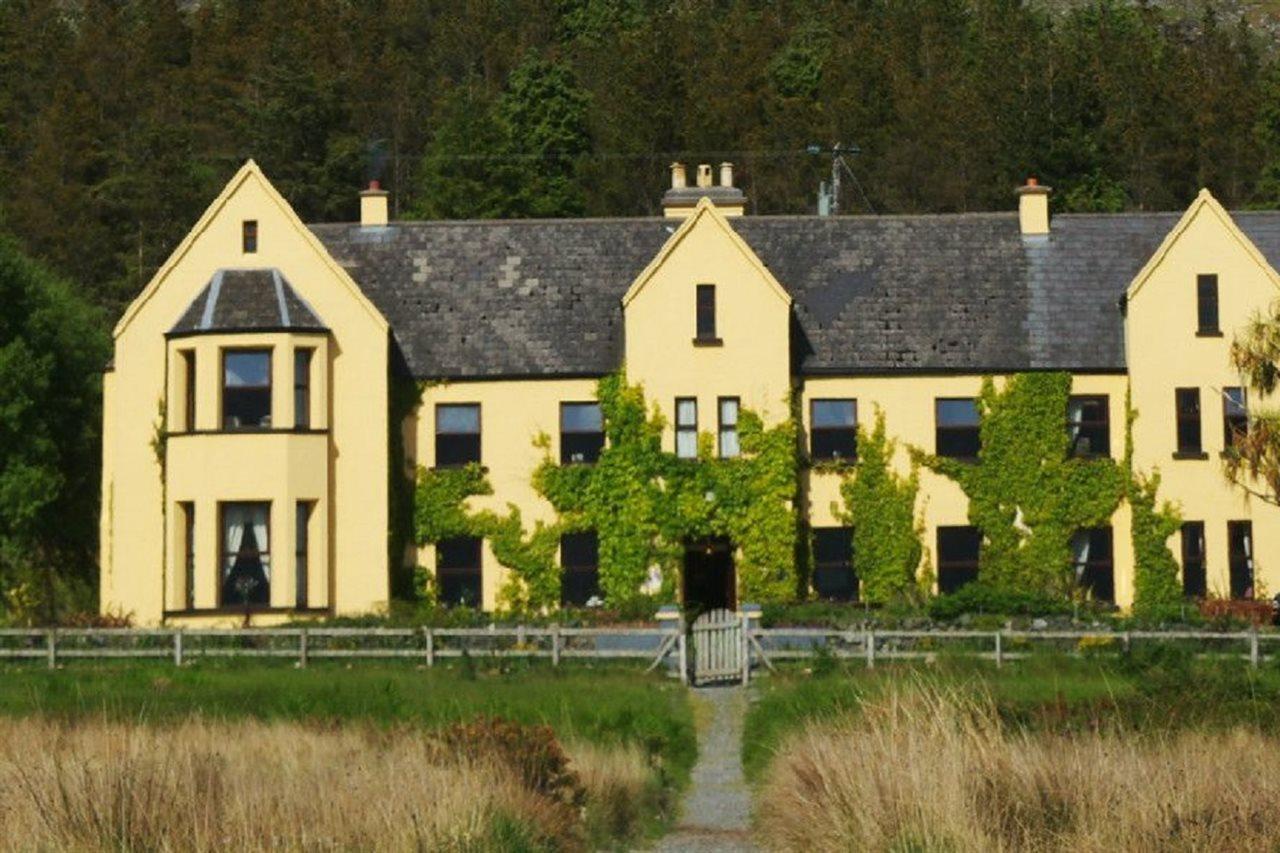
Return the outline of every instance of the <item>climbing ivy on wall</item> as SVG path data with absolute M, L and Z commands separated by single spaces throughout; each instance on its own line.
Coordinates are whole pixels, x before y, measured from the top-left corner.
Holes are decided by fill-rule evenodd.
M 990 376 L 984 379 L 979 399 L 981 448 L 976 463 L 914 452 L 920 463 L 956 481 L 969 497 L 969 519 L 984 535 L 980 569 L 980 583 L 996 589 L 1026 594 L 1072 595 L 1076 591 L 1071 566 L 1070 539 L 1079 528 L 1106 525 L 1126 492 L 1126 476 L 1114 459 L 1072 458 L 1065 423 L 1071 380 L 1069 373 L 1017 373 L 998 392 Z
M 1126 398 L 1126 438 L 1124 467 L 1126 475 L 1126 494 L 1131 510 L 1131 539 L 1134 557 L 1134 614 L 1146 616 L 1159 616 L 1177 611 L 1182 601 L 1178 564 L 1166 542 L 1180 528 L 1181 518 L 1175 507 L 1167 501 L 1159 504 L 1157 496 L 1160 480 L 1158 471 L 1146 475 L 1136 469 L 1133 460 L 1133 426 L 1137 413 Z
M 915 503 L 919 488 L 918 468 L 914 461 L 907 477 L 897 473 L 892 466 L 897 443 L 887 437 L 884 414 L 877 408 L 872 431 L 858 426 L 856 463 L 848 469 L 840 487 L 841 505 L 834 508 L 836 517 L 853 528 L 853 549 L 854 565 L 860 581 L 862 599 L 872 604 L 882 604 L 904 597 L 915 590 L 922 553 L 921 535 L 915 512 Z

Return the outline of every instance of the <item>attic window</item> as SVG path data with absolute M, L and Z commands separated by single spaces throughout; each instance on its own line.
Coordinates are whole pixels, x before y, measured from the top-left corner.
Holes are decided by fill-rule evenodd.
M 723 342 L 717 337 L 716 322 L 716 287 L 712 284 L 699 284 L 696 288 L 696 336 L 693 342 L 698 345 L 718 345 Z
M 242 224 L 242 251 L 245 253 L 256 253 L 258 249 L 258 222 L 255 220 L 245 220 Z
M 1221 336 L 1219 325 L 1218 280 L 1217 274 L 1199 274 L 1197 278 L 1197 291 L 1198 335 Z

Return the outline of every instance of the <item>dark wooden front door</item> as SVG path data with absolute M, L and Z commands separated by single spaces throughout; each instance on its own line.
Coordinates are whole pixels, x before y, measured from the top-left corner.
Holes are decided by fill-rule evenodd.
M 686 613 L 694 615 L 715 609 L 736 610 L 736 577 L 732 544 L 726 538 L 708 538 L 688 543 L 685 553 L 683 579 L 683 601 Z

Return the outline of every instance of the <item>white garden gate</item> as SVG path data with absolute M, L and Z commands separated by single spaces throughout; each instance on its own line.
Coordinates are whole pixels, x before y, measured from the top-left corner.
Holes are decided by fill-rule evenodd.
M 714 609 L 706 612 L 697 617 L 691 628 L 692 654 L 692 681 L 696 685 L 737 680 L 744 678 L 744 665 L 747 652 L 742 620 L 737 613 L 727 609 Z

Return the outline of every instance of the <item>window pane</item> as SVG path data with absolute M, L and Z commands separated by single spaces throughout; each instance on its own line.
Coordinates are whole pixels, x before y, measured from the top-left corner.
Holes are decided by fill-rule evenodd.
M 449 404 L 436 406 L 436 427 L 438 433 L 480 433 L 480 406 L 476 404 Z
M 221 505 L 221 555 L 221 600 L 225 606 L 267 605 L 270 598 L 270 565 L 269 504 L 256 503 L 227 503 Z
M 726 398 L 719 401 L 720 410 L 719 414 L 720 424 L 723 426 L 736 426 L 738 421 L 739 403 L 738 399 Z
M 812 431 L 810 438 L 810 455 L 814 461 L 831 460 L 852 460 L 856 458 L 856 430 L 845 428 L 840 429 L 816 429 Z
M 599 403 L 564 403 L 561 407 L 561 422 L 562 430 L 574 432 L 597 432 L 603 429 L 602 413 Z
M 1181 541 L 1183 580 L 1183 594 L 1188 597 L 1203 598 L 1207 593 L 1207 580 L 1205 564 L 1204 522 L 1185 522 L 1181 528 Z
M 813 400 L 811 414 L 813 427 L 856 427 L 856 404 L 854 400 Z
M 1219 327 L 1218 304 L 1218 279 L 1216 274 L 1202 274 L 1197 277 L 1197 300 L 1198 326 L 1200 331 L 1206 331 L 1217 332 Z
M 1228 416 L 1243 416 L 1247 415 L 1247 411 L 1245 389 L 1236 387 L 1224 389 L 1225 411 Z
M 972 459 L 977 457 L 981 448 L 980 433 L 978 427 L 966 427 L 964 428 L 938 428 L 936 438 L 936 453 L 941 456 L 964 459 Z
M 480 435 L 476 434 L 454 434 L 446 433 L 437 435 L 435 440 L 436 460 L 435 465 L 439 467 L 461 466 L 471 463 L 480 463 L 481 457 Z
M 676 437 L 676 443 L 677 455 L 681 458 L 689 459 L 696 458 L 697 454 L 697 433 L 691 430 L 677 432 Z
M 225 387 L 265 387 L 270 385 L 271 364 L 269 351 L 227 351 L 225 355 Z
M 300 501 L 296 503 L 295 518 L 295 604 L 298 609 L 305 609 L 308 605 L 309 530 L 309 523 L 312 506 L 310 502 Z
M 1253 585 L 1253 563 L 1252 526 L 1250 521 L 1228 521 L 1229 570 L 1229 580 L 1231 597 L 1237 599 L 1252 598 L 1254 594 Z
M 561 564 L 563 568 L 561 583 L 562 590 L 561 599 L 562 605 L 584 606 L 592 599 L 600 596 L 598 572 L 598 539 L 594 530 L 571 534 L 566 534 L 561 537 Z
M 740 455 L 740 447 L 738 434 L 735 427 L 720 430 L 719 437 L 719 453 L 722 458 L 733 458 Z
M 701 339 L 714 339 L 716 335 L 715 294 L 715 285 L 697 285 L 696 294 L 696 336 Z
M 974 581 L 977 577 L 982 535 L 976 527 L 964 526 L 962 527 L 939 527 L 937 531 L 938 553 L 938 579 L 939 591 L 944 594 L 954 592 L 967 583 Z
M 561 433 L 561 464 L 590 463 L 597 462 L 604 445 L 604 435 L 601 431 L 593 433 Z
M 310 428 L 310 370 L 312 350 L 308 349 L 299 349 L 294 352 L 294 389 L 295 427 L 302 429 Z
M 697 405 L 696 400 L 689 398 L 680 398 L 676 403 L 677 426 L 696 426 L 697 420 Z
M 976 401 L 972 399 L 937 399 L 936 404 L 937 425 L 942 426 L 978 426 L 980 422 Z
M 814 569 L 812 583 L 813 590 L 819 598 L 833 600 L 855 600 L 858 595 L 858 581 L 853 564 L 852 541 L 853 529 L 849 527 L 829 527 L 813 529 L 813 555 Z

